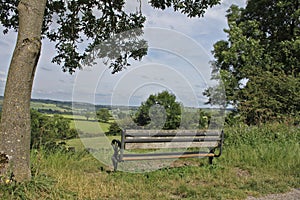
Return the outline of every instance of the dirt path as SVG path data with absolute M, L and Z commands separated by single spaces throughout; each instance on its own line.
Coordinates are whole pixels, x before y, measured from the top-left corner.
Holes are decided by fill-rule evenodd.
M 249 197 L 245 200 L 300 200 L 300 188 L 298 189 L 294 189 L 289 192 L 282 194 L 274 194 L 268 195 L 264 197 L 257 198 L 253 197 Z

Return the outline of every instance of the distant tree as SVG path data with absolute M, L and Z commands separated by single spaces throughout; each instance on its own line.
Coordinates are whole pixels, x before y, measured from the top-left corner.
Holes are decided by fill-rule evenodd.
M 30 161 L 30 102 L 32 87 L 36 69 L 41 52 L 42 38 L 47 38 L 51 41 L 56 43 L 57 54 L 52 61 L 62 66 L 63 71 L 73 73 L 76 69 L 81 68 L 81 63 L 84 59 L 88 63 L 93 62 L 94 56 L 97 58 L 105 58 L 110 60 L 109 66 L 113 73 L 120 71 L 125 67 L 130 65 L 128 59 L 141 59 L 147 52 L 147 45 L 145 40 L 139 38 L 143 33 L 142 29 L 146 18 L 142 14 L 141 10 L 129 13 L 125 11 L 125 0 L 114 1 L 98 0 L 100 1 L 76 0 L 2 0 L 0 3 L 0 22 L 4 27 L 4 34 L 10 29 L 18 31 L 18 35 L 16 45 L 9 68 L 8 77 L 6 83 L 1 124 L 0 141 L 0 150 L 11 157 L 10 163 L 12 163 L 11 167 L 17 181 L 29 180 L 31 178 Z M 221 0 L 198 1 L 184 0 L 150 0 L 149 2 L 152 7 L 164 10 L 169 7 L 173 7 L 174 11 L 178 11 L 190 17 L 203 16 L 207 8 L 218 4 Z M 129 34 L 122 34 L 125 38 L 120 44 L 117 42 L 106 45 L 107 40 L 123 32 L 136 29 Z M 78 46 L 84 44 L 82 41 L 88 41 L 84 53 Z M 101 44 L 103 48 L 98 51 L 94 51 L 96 47 Z
M 189 111 L 184 111 L 182 114 L 180 128 L 183 129 L 207 129 L 210 123 L 211 115 L 209 112 L 205 112 L 204 110 L 200 109 L 195 109 L 197 110 Z
M 119 112 L 118 111 L 117 116 L 119 119 L 123 119 L 127 117 L 127 114 L 123 112 Z
M 84 117 L 85 115 L 87 122 L 90 118 L 94 118 L 95 116 L 96 115 L 92 112 L 87 111 L 84 113 Z
M 217 42 L 214 46 L 213 52 L 215 59 L 212 63 L 213 73 L 212 79 L 216 80 L 221 79 L 223 84 L 227 100 L 227 104 L 233 105 L 238 112 L 247 124 L 257 124 L 275 120 L 281 121 L 287 118 L 292 118 L 300 115 L 300 111 L 300 49 L 300 4 L 299 0 L 288 0 L 284 1 L 274 0 L 249 0 L 245 9 L 233 5 L 229 10 L 227 17 L 229 29 L 225 30 L 228 36 L 228 40 L 222 40 Z M 221 95 L 220 86 L 206 90 L 205 94 L 210 97 L 210 103 L 214 103 L 215 96 Z
M 116 122 L 115 122 L 111 123 L 111 124 L 108 131 L 107 130 L 106 135 L 116 136 L 117 135 L 121 135 L 122 131 L 122 130 Z
M 198 129 L 199 125 L 198 123 L 199 121 L 199 116 L 197 111 L 183 111 L 182 114 L 180 126 L 181 129 Z
M 132 120 L 134 119 L 130 116 L 125 115 L 127 116 L 117 120 L 117 122 L 120 127 L 120 128 L 125 129 L 138 129 L 138 128 L 137 124 Z
M 176 129 L 180 126 L 181 118 L 181 104 L 176 101 L 176 95 L 170 94 L 167 90 L 162 92 L 155 95 L 150 95 L 146 101 L 142 103 L 135 115 L 134 120 L 139 126 L 144 126 L 148 125 L 148 128 L 153 128 L 172 129 Z
M 111 115 L 108 109 L 106 108 L 103 108 L 99 109 L 96 113 L 96 115 L 99 121 L 102 122 L 106 122 L 104 123 L 108 122 L 111 116 Z

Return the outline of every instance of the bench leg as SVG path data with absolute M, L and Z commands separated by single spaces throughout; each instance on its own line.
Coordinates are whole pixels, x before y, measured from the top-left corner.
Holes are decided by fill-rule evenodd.
M 114 167 L 114 171 L 118 171 L 117 170 L 119 159 L 119 155 L 121 146 L 121 142 L 119 140 L 113 139 L 115 140 L 112 140 L 111 144 L 113 148 L 114 152 L 114 153 L 111 159 L 112 159 L 113 167 Z
M 214 164 L 213 163 L 213 158 L 215 157 L 209 157 L 208 160 L 210 165 Z
M 116 157 L 114 156 L 112 156 L 112 161 L 114 169 L 114 171 L 117 171 L 118 163 L 118 161 Z

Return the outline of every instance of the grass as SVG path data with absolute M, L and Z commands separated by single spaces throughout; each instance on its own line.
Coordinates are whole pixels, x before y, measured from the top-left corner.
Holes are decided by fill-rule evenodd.
M 106 123 L 99 122 L 95 121 L 77 120 L 73 120 L 72 122 L 71 120 L 71 128 L 75 128 L 83 132 L 83 133 L 96 134 L 107 132 L 109 129 L 110 124 Z
M 32 152 L 32 165 L 34 177 L 31 182 L 18 186 L 9 185 L 0 187 L 0 200 L 2 195 L 6 199 L 111 199 L 236 199 L 244 199 L 248 196 L 259 196 L 268 194 L 285 192 L 292 188 L 300 188 L 300 149 L 299 145 L 300 129 L 296 127 L 289 127 L 281 124 L 256 127 L 241 126 L 226 128 L 225 133 L 226 137 L 223 154 L 220 158 L 214 159 L 214 165 L 207 165 L 207 159 L 191 159 L 177 160 L 173 166 L 151 172 L 140 173 L 114 172 L 85 151 L 80 150 L 74 153 L 64 153 L 60 152 L 49 154 L 43 151 Z M 80 141 L 72 140 L 72 144 Z
M 73 115 L 61 114 L 59 115 L 67 119 L 71 119 L 70 122 L 70 128 L 74 128 L 80 131 L 81 132 L 83 137 L 85 136 L 83 135 L 91 135 L 95 134 L 95 136 L 106 132 L 109 130 L 110 124 L 111 122 L 106 123 L 102 122 L 98 122 L 98 121 L 93 119 L 87 120 L 86 121 L 86 117 L 79 115 Z M 53 114 L 48 114 L 48 116 L 53 116 Z
M 97 134 L 106 132 L 109 130 L 110 124 L 108 123 L 99 122 L 93 119 L 87 121 L 85 116 L 77 115 L 69 115 L 65 114 L 60 116 L 68 119 L 72 119 L 70 122 L 70 124 L 71 128 L 75 128 L 79 130 L 84 133 L 91 134 Z M 49 116 L 53 116 L 52 114 L 50 115 L 49 113 Z
M 81 115 L 72 115 L 64 114 L 60 114 L 61 116 L 68 119 L 81 120 L 86 120 L 86 117 Z
M 102 147 L 107 146 L 107 143 L 110 143 L 114 139 L 121 139 L 117 136 L 111 136 L 105 137 L 102 136 L 98 137 L 93 137 L 79 138 L 71 139 L 66 141 L 68 146 L 76 147 L 75 148 L 76 150 L 81 151 L 85 149 L 86 148 L 98 149 Z

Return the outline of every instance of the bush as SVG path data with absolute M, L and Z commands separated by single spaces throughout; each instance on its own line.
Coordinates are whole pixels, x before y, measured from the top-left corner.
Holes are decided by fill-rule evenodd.
M 249 145 L 254 147 L 256 145 L 262 144 L 279 143 L 283 143 L 285 144 L 290 142 L 293 143 L 300 141 L 300 129 L 295 126 L 287 126 L 286 124 L 278 123 L 271 123 L 267 124 L 264 124 L 260 126 L 250 126 L 243 124 L 239 124 L 235 126 L 230 126 L 225 129 L 225 144 L 229 146 Z
M 116 122 L 113 122 L 110 126 L 109 130 L 110 131 L 106 132 L 106 135 L 116 136 L 117 135 L 121 135 L 122 131 L 122 130 Z
M 39 148 L 42 146 L 52 146 L 51 149 L 58 140 L 61 140 L 74 138 L 78 136 L 78 134 L 76 130 L 70 128 L 70 120 L 63 117 L 59 115 L 55 115 L 52 117 L 42 114 L 35 110 L 31 110 L 31 148 Z

